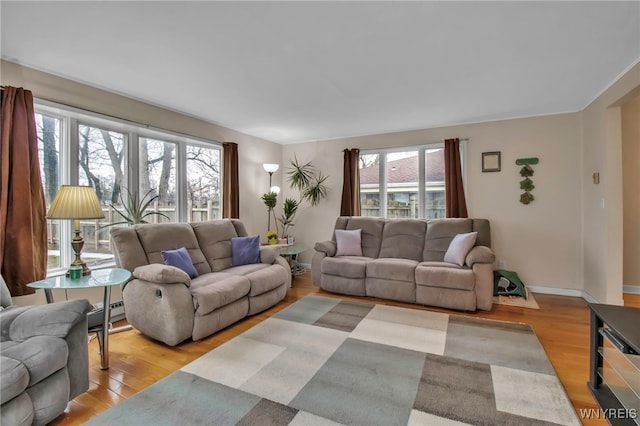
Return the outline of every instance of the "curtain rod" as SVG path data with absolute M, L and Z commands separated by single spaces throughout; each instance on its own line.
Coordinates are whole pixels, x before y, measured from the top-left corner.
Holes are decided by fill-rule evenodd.
M 444 144 L 444 140 L 440 140 L 442 141 L 431 142 L 419 145 L 399 146 L 376 147 L 374 148 L 360 149 L 361 152 L 371 152 L 385 150 L 393 150 L 404 151 L 412 149 L 417 149 L 422 148 L 441 143 Z M 467 138 L 459 138 L 459 141 L 467 143 L 471 139 Z

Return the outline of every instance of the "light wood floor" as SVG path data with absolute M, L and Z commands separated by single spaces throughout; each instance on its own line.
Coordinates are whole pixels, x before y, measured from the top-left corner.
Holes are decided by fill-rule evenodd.
M 93 339 L 89 345 L 90 367 L 90 386 L 89 391 L 70 402 L 69 411 L 54 421 L 52 425 L 78 425 L 140 391 L 214 348 L 227 341 L 308 294 L 321 294 L 325 296 L 356 300 L 361 299 L 327 293 L 318 289 L 311 284 L 310 273 L 296 277 L 284 301 L 267 311 L 239 322 L 216 334 L 197 342 L 187 341 L 175 347 L 169 347 L 145 337 L 136 330 L 132 330 L 110 335 L 110 369 L 99 370 L 99 357 L 97 341 Z M 482 312 L 463 315 L 527 323 L 533 327 L 577 411 L 586 408 L 598 408 L 587 387 L 589 355 L 589 310 L 585 301 L 581 298 L 550 295 L 536 293 L 535 297 L 540 307 L 539 311 L 495 304 L 491 312 Z M 457 312 L 393 302 L 380 299 L 363 298 L 370 302 L 428 310 L 461 314 Z M 640 295 L 625 295 L 625 305 L 640 307 Z M 606 425 L 605 420 L 589 420 L 582 423 L 590 425 Z

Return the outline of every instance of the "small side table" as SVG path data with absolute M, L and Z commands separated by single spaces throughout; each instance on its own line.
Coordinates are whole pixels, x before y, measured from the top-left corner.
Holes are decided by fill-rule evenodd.
M 292 278 L 301 273 L 298 269 L 298 255 L 306 250 L 300 246 L 294 245 L 282 245 L 280 255 L 286 259 L 289 264 L 291 268 Z
M 79 279 L 72 279 L 63 275 L 46 279 L 28 284 L 29 287 L 35 288 L 44 289 L 47 303 L 53 303 L 52 289 L 68 289 L 91 288 L 104 287 L 103 308 L 103 323 L 101 329 L 97 328 L 89 330 L 97 332 L 100 349 L 101 361 L 100 368 L 104 370 L 109 368 L 109 348 L 108 343 L 109 335 L 110 303 L 111 287 L 122 284 L 130 279 L 131 274 L 128 270 L 119 268 L 93 270 L 90 275 L 84 276 Z

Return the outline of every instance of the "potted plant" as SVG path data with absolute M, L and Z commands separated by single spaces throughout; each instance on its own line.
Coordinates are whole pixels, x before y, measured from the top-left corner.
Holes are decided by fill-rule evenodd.
M 268 209 L 268 230 L 267 228 L 268 233 L 272 232 L 270 228 L 271 218 L 273 211 L 276 206 L 277 202 L 277 193 L 270 191 L 266 193 L 261 197 Z M 277 238 L 277 233 L 278 229 L 277 225 L 277 221 L 273 220 L 276 227 L 275 233 Z M 275 214 L 274 217 L 275 220 Z
M 109 203 L 110 206 L 122 220 L 107 224 L 98 229 L 102 229 L 111 226 L 123 224 L 133 225 L 134 224 L 148 223 L 147 218 L 151 216 L 160 216 L 169 219 L 169 217 L 163 213 L 152 210 L 148 210 L 149 206 L 157 199 L 159 198 L 159 195 L 153 195 L 153 189 L 147 191 L 141 199 L 136 191 L 131 192 L 125 189 L 127 196 L 126 202 L 123 198 L 122 191 L 120 194 L 120 200 L 122 204 L 122 211 L 117 208 L 113 203 Z
M 282 237 L 288 237 L 290 228 L 295 225 L 293 221 L 302 203 L 307 202 L 313 206 L 318 205 L 321 200 L 325 199 L 328 195 L 328 187 L 324 184 L 328 177 L 317 171 L 314 165 L 310 162 L 301 164 L 295 155 L 294 159 L 290 161 L 290 168 L 287 173 L 290 188 L 298 191 L 299 195 L 299 199 L 290 198 L 286 198 L 283 205 L 283 213 L 277 220 L 282 226 Z

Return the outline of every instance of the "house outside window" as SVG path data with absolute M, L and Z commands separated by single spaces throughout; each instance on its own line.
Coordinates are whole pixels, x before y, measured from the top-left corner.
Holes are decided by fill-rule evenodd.
M 116 211 L 125 212 L 123 202 L 127 202 L 130 194 L 137 194 L 140 199 L 147 193 L 149 198 L 156 197 L 145 211 L 162 213 L 146 217 L 148 222 L 184 222 L 216 219 L 221 218 L 222 144 L 160 130 L 44 101 L 36 100 L 35 110 L 40 164 L 47 210 L 62 184 L 90 185 L 94 188 L 105 213 L 105 219 L 81 221 L 81 230 L 84 240 L 83 259 L 92 267 L 113 262 L 109 233 L 110 225 L 124 220 Z M 48 273 L 55 273 L 66 269 L 74 258 L 71 246 L 72 230 L 71 221 L 47 220 L 48 238 Z
M 361 215 L 388 218 L 445 218 L 445 193 L 444 148 L 443 144 L 432 144 L 411 149 L 375 150 L 361 151 L 359 164 L 360 174 Z M 462 143 L 461 150 L 462 159 L 465 146 Z M 463 176 L 465 174 L 463 160 Z

